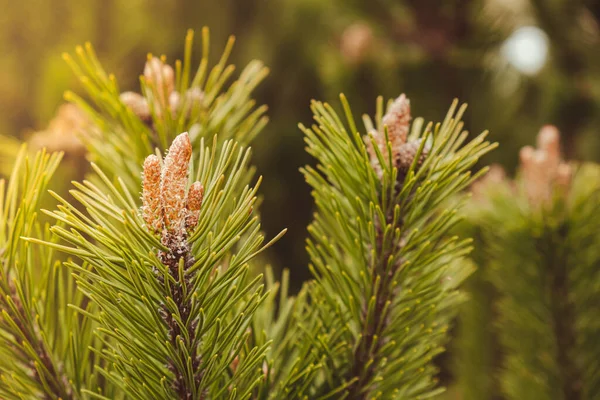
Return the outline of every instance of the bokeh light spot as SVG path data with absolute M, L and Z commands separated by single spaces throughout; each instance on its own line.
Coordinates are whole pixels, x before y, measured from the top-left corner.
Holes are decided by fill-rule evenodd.
M 547 60 L 549 43 L 548 38 L 544 31 L 537 27 L 531 26 L 527 26 L 516 29 L 504 43 L 501 51 L 506 60 L 515 68 L 522 73 L 528 75 L 535 75 L 542 69 Z

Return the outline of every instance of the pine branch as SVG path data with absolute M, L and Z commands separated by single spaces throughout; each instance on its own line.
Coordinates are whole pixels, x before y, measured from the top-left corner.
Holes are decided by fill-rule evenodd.
M 72 248 L 56 243 L 56 239 L 28 237 L 29 241 L 48 245 L 47 251 L 59 250 L 83 259 L 83 264 L 67 263 L 80 288 L 74 292 L 61 271 L 50 267 L 48 292 L 60 297 L 59 311 L 71 301 L 72 309 L 67 311 L 70 327 L 80 328 L 81 340 L 70 339 L 77 352 L 89 360 L 86 365 L 67 371 L 76 396 L 117 399 L 126 396 L 141 398 L 204 398 L 224 395 L 247 398 L 260 380 L 259 365 L 270 343 L 248 348 L 249 326 L 253 313 L 265 298 L 259 277 L 248 278 L 248 261 L 261 250 L 262 238 L 257 217 L 252 218 L 256 189 L 249 185 L 254 171 L 248 166 L 249 154 L 225 139 L 234 138 L 247 144 L 267 122 L 264 106 L 256 108 L 250 93 L 268 72 L 259 61 L 251 62 L 228 88 L 223 89 L 231 79 L 234 68 L 226 63 L 234 42 L 230 37 L 221 59 L 209 70 L 209 31 L 204 28 L 202 58 L 195 76 L 191 72 L 192 31 L 188 31 L 183 62 L 177 61 L 174 68 L 166 64 L 166 59 L 149 56 L 141 78 L 142 94 L 131 92 L 121 93 L 114 77 L 104 72 L 90 44 L 76 48 L 76 58 L 64 55 L 86 89 L 90 104 L 69 91 L 65 96 L 90 117 L 78 128 L 92 159 L 99 163 L 91 182 L 75 183 L 76 189 L 70 193 L 80 204 L 77 208 L 55 194 L 61 204 L 58 211 L 49 214 L 59 222 L 52 229 L 56 237 L 71 243 Z M 147 159 L 155 161 L 155 193 L 147 193 L 144 180 L 143 219 L 137 214 L 136 194 L 141 184 L 141 164 L 148 153 L 165 151 L 178 132 L 190 130 L 183 155 L 171 150 L 163 162 L 155 155 Z M 55 331 L 56 321 L 65 317 L 55 314 L 56 320 L 46 319 L 48 331 L 59 348 L 70 349 Z M 203 138 L 219 130 L 221 140 L 213 142 L 212 151 L 204 147 Z M 188 165 L 191 159 L 196 182 L 187 189 Z M 159 343 L 137 342 L 130 339 L 149 336 Z M 68 296 L 60 296 L 59 288 L 67 289 Z M 143 266 L 151 266 L 149 276 Z M 154 220 L 146 218 L 154 212 Z M 209 188 L 204 199 L 204 187 Z
M 600 392 L 600 365 L 596 362 L 600 356 L 600 348 L 597 344 L 597 333 L 600 326 L 598 319 L 593 317 L 597 309 L 596 305 L 599 300 L 599 293 L 595 285 L 589 282 L 597 282 L 600 276 L 600 254 L 597 250 L 600 243 L 600 222 L 597 217 L 600 210 L 600 169 L 597 164 L 585 164 L 580 166 L 574 178 L 571 190 L 570 205 L 570 229 L 566 244 L 574 250 L 569 255 L 569 268 L 568 273 L 569 291 L 573 315 L 574 342 L 571 346 L 574 350 L 571 356 L 578 374 L 576 388 L 580 393 L 581 398 L 595 398 Z M 572 269 L 571 265 L 577 266 Z
M 26 360 L 25 364 L 33 373 L 33 378 L 44 394 L 40 395 L 45 399 L 51 399 L 57 396 L 65 400 L 73 398 L 71 386 L 63 372 L 55 365 L 43 339 L 38 332 L 39 328 L 31 323 L 32 317 L 26 312 L 15 287 L 9 283 L 6 287 L 1 288 L 3 293 L 10 293 L 3 296 L 2 306 L 3 318 L 9 326 L 4 328 L 5 333 L 11 335 L 17 340 L 21 340 L 21 347 L 13 346 L 14 355 L 17 359 Z M 32 354 L 37 355 L 32 358 Z
M 292 297 L 288 296 L 289 276 L 288 271 L 284 269 L 280 283 L 275 281 L 271 269 L 266 269 L 266 286 L 270 293 L 268 297 L 258 310 L 253 321 L 252 341 L 256 346 L 271 342 L 263 368 L 266 378 L 261 384 L 255 398 L 260 399 L 305 398 L 309 395 L 310 383 L 324 370 L 324 357 L 320 350 L 322 346 L 318 336 L 321 325 L 319 323 L 320 304 L 312 303 L 309 297 L 313 284 L 309 282 L 305 284 L 297 296 Z
M 596 245 L 600 238 L 595 215 L 598 211 L 598 197 L 600 193 L 598 166 L 586 165 L 579 167 L 561 160 L 558 130 L 554 127 L 546 126 L 540 131 L 537 148 L 527 147 L 521 150 L 521 166 L 519 175 L 515 181 L 502 179 L 477 186 L 475 201 L 469 211 L 480 215 L 472 219 L 483 234 L 485 246 L 482 250 L 486 257 L 479 262 L 487 279 L 492 282 L 497 296 L 495 308 L 498 314 L 494 325 L 503 356 L 499 379 L 503 396 L 508 399 L 530 398 L 535 399 L 569 399 L 592 398 L 598 394 L 596 376 L 598 369 L 590 360 L 598 355 L 591 338 L 596 329 L 589 319 L 598 295 L 589 290 L 591 280 L 595 279 L 600 264 Z M 471 378 L 467 375 L 460 378 L 468 385 Z M 473 359 L 464 358 L 466 363 L 473 363 Z
M 383 101 L 379 100 L 375 123 L 365 116 L 365 130 L 370 133 L 362 142 L 346 100 L 341 97 L 348 124 L 343 124 L 329 105 L 316 102 L 312 106 L 317 124 L 310 129 L 303 127 L 309 152 L 319 160 L 318 170 L 308 167 L 303 171 L 312 188 L 318 211 L 309 229 L 311 236 L 308 246 L 317 288 L 312 295 L 324 303 L 326 318 L 342 328 L 334 343 L 325 331 L 322 338 L 331 345 L 338 343 L 326 353 L 326 377 L 314 383 L 314 394 L 326 397 L 367 398 L 418 397 L 437 393 L 432 357 L 441 352 L 448 323 L 462 297 L 456 289 L 472 269 L 462 258 L 469 250 L 469 240 L 459 240 L 448 233 L 457 220 L 456 212 L 461 203 L 449 200 L 474 179 L 469 172 L 480 156 L 495 147 L 484 141 L 485 133 L 463 146 L 466 136 L 459 121 L 464 109 L 457 112 L 455 103 L 443 123 L 423 129 L 423 121 L 417 118 L 410 127 L 410 107 L 407 99 L 403 95 L 389 104 L 384 116 Z
M 235 39 L 230 37 L 220 59 L 213 67 L 209 69 L 209 31 L 205 27 L 202 31 L 202 56 L 195 74 L 192 73 L 193 30 L 187 32 L 183 61 L 177 60 L 173 66 L 167 64 L 165 55 L 159 58 L 149 55 L 140 80 L 142 92 L 121 92 L 115 77 L 105 72 L 97 58 L 90 43 L 76 48 L 75 56 L 63 55 L 81 82 L 89 98 L 89 102 L 72 92 L 65 93 L 66 99 L 76 104 L 90 116 L 91 123 L 80 135 L 88 150 L 91 160 L 110 176 L 120 176 L 131 192 L 135 193 L 140 186 L 141 166 L 146 156 L 157 151 L 164 152 L 179 133 L 189 131 L 194 150 L 198 148 L 201 140 L 218 132 L 220 142 L 233 139 L 247 146 L 267 123 L 266 106 L 257 107 L 250 94 L 269 72 L 260 61 L 252 61 L 245 67 L 235 81 L 226 86 L 232 79 L 235 66 L 227 64 Z
M 245 348 L 252 316 L 265 298 L 259 277 L 248 279 L 248 261 L 264 248 L 257 219 L 251 216 L 257 187 L 239 189 L 239 181 L 244 177 L 250 154 L 227 140 L 223 143 L 221 153 L 217 154 L 217 143 L 200 151 L 195 178 L 204 190 L 202 199 L 195 197 L 201 193 L 193 183 L 188 191 L 188 165 L 191 155 L 191 144 L 186 133 L 176 138 L 162 164 L 158 157 L 150 156 L 145 165 L 142 218 L 133 196 L 120 179 L 115 187 L 98 167 L 93 167 L 110 191 L 110 196 L 91 183 L 77 184 L 72 194 L 87 210 L 85 214 L 56 194 L 62 206 L 48 214 L 70 229 L 55 226 L 51 230 L 72 247 L 47 242 L 47 245 L 77 257 L 91 265 L 89 271 L 72 262 L 68 265 L 78 273 L 77 286 L 101 309 L 97 316 L 106 347 L 100 354 L 114 370 L 99 368 L 101 374 L 130 397 L 166 399 L 181 398 L 198 399 L 223 397 L 248 398 L 262 377 L 262 364 L 268 345 Z M 157 160 L 162 171 L 155 173 L 152 160 Z
M 41 151 L 31 160 L 27 155 L 27 149 L 23 146 L 16 158 L 15 164 L 6 190 L 4 180 L 0 181 L 1 200 L 0 205 L 0 239 L 2 268 L 0 270 L 0 307 L 2 315 L 0 322 L 0 335 L 1 347 L 0 368 L 3 384 L 0 390 L 3 398 L 18 398 L 71 399 L 76 397 L 72 383 L 64 372 L 63 364 L 52 354 L 55 350 L 48 341 L 40 315 L 45 318 L 47 314 L 40 310 L 36 297 L 45 297 L 45 285 L 56 283 L 54 279 L 34 279 L 33 270 L 51 268 L 52 259 L 50 254 L 46 259 L 36 259 L 28 247 L 23 245 L 19 240 L 22 235 L 32 235 L 41 231 L 36 218 L 36 212 L 41 196 L 60 161 L 61 154 L 49 155 Z
M 569 351 L 575 345 L 574 316 L 574 307 L 570 299 L 568 276 L 568 261 L 565 254 L 557 254 L 552 250 L 559 247 L 566 239 L 566 226 L 558 228 L 557 236 L 553 238 L 543 237 L 539 238 L 536 244 L 537 251 L 545 256 L 546 260 L 541 261 L 551 270 L 551 282 L 549 283 L 551 296 L 550 307 L 553 323 L 553 335 L 556 339 L 557 352 L 556 357 L 557 363 L 560 367 L 560 380 L 563 384 L 561 390 L 565 399 L 572 399 L 576 400 L 581 398 L 580 387 L 573 383 L 579 381 L 579 371 Z M 552 248 L 546 248 L 549 244 Z

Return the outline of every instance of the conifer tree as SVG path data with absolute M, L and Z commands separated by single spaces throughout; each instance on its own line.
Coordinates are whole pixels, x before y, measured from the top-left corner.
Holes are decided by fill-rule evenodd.
M 142 94 L 121 93 L 114 77 L 105 74 L 89 45 L 77 50 L 78 62 L 66 56 L 88 91 L 89 103 L 70 92 L 67 96 L 90 117 L 81 135 L 93 163 L 89 179 L 74 183 L 69 197 L 51 191 L 58 205 L 46 213 L 54 225 L 35 225 L 39 198 L 60 157 L 42 152 L 28 168 L 24 149 L 7 189 L 3 210 L 2 328 L 1 394 L 8 399 L 201 399 L 426 398 L 441 392 L 432 358 L 444 350 L 448 328 L 464 297 L 458 289 L 473 268 L 465 256 L 471 250 L 471 240 L 451 234 L 464 199 L 459 193 L 487 169 L 472 172 L 480 157 L 496 146 L 486 141 L 486 131 L 468 142 L 461 118 L 466 107 L 453 104 L 442 123 L 425 125 L 420 117 L 411 122 L 410 102 L 404 94 L 386 105 L 378 98 L 376 118 L 363 117 L 364 128 L 358 128 L 346 99 L 342 96 L 345 123 L 327 103 L 312 103 L 316 124 L 304 130 L 308 152 L 317 159 L 317 167 L 306 166 L 303 172 L 316 200 L 316 211 L 307 244 L 313 277 L 295 297 L 288 293 L 289 279 L 286 271 L 277 283 L 271 270 L 265 268 L 265 278 L 251 270 L 248 263 L 275 240 L 265 243 L 256 209 L 259 179 L 252 179 L 248 143 L 264 124 L 263 107 L 255 108 L 249 93 L 266 71 L 256 62 L 227 90 L 221 91 L 232 70 L 224 66 L 231 47 L 209 74 L 205 52 L 195 78 L 190 78 L 191 33 L 183 62 L 169 68 L 164 58 L 149 57 L 142 78 Z M 55 252 L 69 256 L 63 264 Z
M 262 376 L 261 366 L 268 342 L 259 347 L 247 347 L 248 329 L 254 311 L 264 298 L 260 276 L 249 276 L 247 262 L 263 248 L 258 219 L 253 213 L 257 184 L 250 186 L 249 150 L 229 140 L 213 140 L 212 146 L 205 146 L 203 136 L 230 137 L 247 142 L 265 125 L 264 106 L 253 111 L 254 101 L 249 99 L 251 90 L 267 72 L 258 61 L 251 64 L 227 91 L 220 93 L 234 68 L 225 66 L 234 39 L 230 40 L 221 61 L 208 73 L 208 30 L 203 30 L 204 54 L 194 80 L 190 82 L 192 32 L 188 33 L 184 63 L 177 62 L 175 71 L 158 58 L 149 57 L 142 82 L 148 85 L 144 96 L 131 93 L 120 94 L 115 78 L 104 73 L 90 45 L 77 49 L 79 64 L 65 56 L 88 89 L 90 104 L 70 92 L 66 95 L 90 118 L 79 132 L 93 159 L 101 160 L 107 171 L 94 164 L 92 180 L 77 184 L 71 194 L 78 206 L 53 192 L 60 204 L 58 210 L 48 213 L 58 223 L 37 238 L 28 230 L 10 238 L 15 249 L 22 235 L 30 242 L 44 244 L 52 255 L 55 249 L 78 258 L 64 264 L 71 270 L 42 264 L 36 266 L 55 279 L 40 289 L 41 296 L 51 296 L 60 289 L 59 316 L 68 312 L 69 318 L 84 326 L 80 333 L 73 323 L 60 330 L 58 314 L 48 315 L 53 340 L 65 350 L 81 334 L 72 353 L 78 357 L 72 370 L 64 371 L 62 359 L 50 359 L 44 364 L 55 384 L 49 388 L 40 372 L 38 388 L 13 384 L 5 390 L 13 398 L 218 398 L 222 396 L 247 398 Z M 34 372 L 39 363 L 30 353 L 19 357 L 33 359 L 18 370 L 8 367 L 3 370 L 18 383 Z M 36 326 L 36 314 L 28 311 L 18 316 L 37 329 L 42 337 L 47 333 Z M 175 137 L 173 129 L 179 126 L 191 129 L 195 147 L 188 132 Z M 161 145 L 174 139 L 163 163 L 160 156 Z M 6 209 L 16 213 L 14 187 Z M 137 161 L 145 146 L 157 153 Z M 20 338 L 10 330 L 5 337 L 11 342 Z M 184 90 L 187 95 L 177 102 L 177 94 Z M 188 188 L 188 175 L 195 178 Z M 2 348 L 11 353 L 12 344 Z M 36 205 L 26 209 L 34 214 Z
M 116 370 L 99 369 L 103 376 L 121 389 L 128 397 L 164 399 L 247 398 L 262 377 L 261 367 L 267 345 L 247 348 L 245 344 L 252 316 L 265 296 L 260 276 L 248 279 L 248 261 L 263 248 L 257 218 L 251 216 L 257 187 L 246 187 L 238 193 L 239 181 L 248 162 L 248 152 L 227 140 L 220 151 L 207 147 L 201 152 L 195 180 L 188 188 L 190 159 L 192 150 L 188 134 L 184 132 L 175 139 L 164 159 L 150 154 L 144 164 L 142 216 L 133 198 L 120 180 L 115 187 L 97 166 L 95 170 L 111 192 L 103 193 L 89 181 L 77 185 L 72 194 L 86 209 L 85 215 L 59 196 L 61 207 L 50 215 L 67 227 L 54 226 L 52 231 L 72 246 L 54 245 L 88 263 L 92 268 L 81 272 L 77 280 L 78 287 L 99 307 L 99 313 L 92 317 L 98 321 L 106 347 L 101 354 Z M 79 264 L 69 263 L 70 268 L 81 270 Z M 237 244 L 237 251 L 230 251 Z
M 600 396 L 598 357 L 595 340 L 599 328 L 594 315 L 599 298 L 596 286 L 600 263 L 597 249 L 600 239 L 597 217 L 600 195 L 600 170 L 597 165 L 568 163 L 561 160 L 558 131 L 553 126 L 544 126 L 539 133 L 537 149 L 525 146 L 520 153 L 521 162 L 519 174 L 514 181 L 503 178 L 499 172 L 493 180 L 477 184 L 468 217 L 469 227 L 480 232 L 482 240 L 475 260 L 481 270 L 479 278 L 471 286 L 481 300 L 479 304 L 469 304 L 464 311 L 475 316 L 480 315 L 472 308 L 491 303 L 481 310 L 493 324 L 493 330 L 487 333 L 485 327 L 470 325 L 474 332 L 468 333 L 474 342 L 494 343 L 494 346 L 477 346 L 485 355 L 478 355 L 465 346 L 459 346 L 458 355 L 464 368 L 459 369 L 461 386 L 466 399 L 496 398 L 499 394 L 508 399 L 594 399 Z M 494 378 L 486 392 L 472 392 L 470 388 L 481 378 L 482 373 Z
M 230 37 L 218 62 L 212 68 L 209 63 L 210 39 L 209 30 L 205 27 L 202 31 L 202 55 L 197 68 L 193 72 L 192 59 L 194 31 L 188 31 L 185 42 L 183 61 L 177 59 L 173 66 L 168 64 L 165 56 L 157 57 L 149 54 L 140 78 L 141 92 L 129 91 L 122 92 L 114 75 L 106 73 L 98 60 L 90 43 L 77 47 L 74 55 L 64 54 L 64 58 L 77 76 L 85 89 L 88 100 L 71 91 L 65 93 L 65 98 L 83 109 L 91 120 L 91 125 L 79 134 L 87 148 L 90 160 L 98 165 L 109 177 L 120 176 L 133 194 L 139 189 L 143 162 L 146 157 L 157 149 L 162 153 L 167 150 L 176 136 L 187 131 L 194 149 L 199 149 L 201 138 L 211 139 L 217 132 L 220 141 L 234 139 L 244 145 L 248 145 L 267 123 L 266 106 L 255 107 L 256 102 L 251 97 L 252 90 L 267 76 L 268 70 L 260 61 L 254 60 L 245 67 L 235 81 L 226 86 L 232 79 L 236 67 L 227 63 L 236 39 Z
M 315 283 L 313 294 L 314 310 L 320 315 L 316 345 L 323 354 L 323 373 L 309 396 L 323 395 L 333 398 L 423 398 L 439 392 L 435 377 L 436 369 L 431 359 L 443 351 L 449 324 L 462 297 L 457 288 L 472 270 L 463 257 L 469 252 L 471 240 L 449 235 L 449 230 L 457 221 L 457 211 L 463 201 L 453 197 L 485 169 L 473 175 L 470 170 L 481 156 L 495 147 L 485 141 L 486 131 L 469 142 L 460 120 L 465 108 L 454 103 L 442 123 L 424 125 L 421 118 L 410 124 L 410 102 L 403 95 L 388 104 L 385 115 L 382 98 L 378 99 L 375 122 L 365 115 L 364 120 L 366 136 L 360 134 L 344 96 L 342 101 L 346 118 L 346 126 L 329 105 L 313 102 L 316 124 L 304 129 L 309 152 L 319 161 L 317 168 L 308 167 L 303 171 L 312 188 L 317 208 L 308 243 Z

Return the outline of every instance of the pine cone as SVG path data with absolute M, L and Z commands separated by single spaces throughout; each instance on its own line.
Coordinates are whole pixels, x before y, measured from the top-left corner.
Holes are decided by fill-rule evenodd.
M 142 193 L 143 217 L 148 227 L 155 233 L 161 232 L 163 227 L 163 210 L 160 192 L 161 168 L 159 158 L 155 155 L 150 155 L 145 160 L 143 168 L 143 188 Z
M 542 204 L 548 202 L 551 198 L 555 188 L 559 188 L 564 192 L 568 191 L 571 181 L 572 170 L 571 166 L 561 160 L 560 151 L 560 134 L 556 127 L 550 125 L 546 125 L 540 129 L 537 139 L 538 148 L 536 149 L 530 146 L 523 147 L 520 152 L 520 167 L 525 190 L 530 203 L 533 205 Z
M 406 143 L 399 147 L 395 160 L 395 164 L 398 169 L 400 174 L 405 175 L 408 171 L 418 151 L 421 144 L 422 139 L 418 139 Z M 422 165 L 426 158 L 429 150 L 425 145 L 416 164 L 417 169 Z
M 204 189 L 203 185 L 199 182 L 194 182 L 190 187 L 188 191 L 187 199 L 187 203 L 186 207 L 188 211 L 188 215 L 186 217 L 186 228 L 189 230 L 193 229 L 198 223 L 199 216 L 200 210 L 202 204 Z
M 382 124 L 387 127 L 389 139 L 392 145 L 392 149 L 398 148 L 406 142 L 408 134 L 411 117 L 410 102 L 408 98 L 402 93 L 390 106 L 382 120 Z
M 188 179 L 188 171 L 189 163 L 192 152 L 191 142 L 187 133 L 183 133 L 176 137 L 172 144 L 166 157 L 165 157 L 161 183 L 161 192 L 164 211 L 164 217 L 165 227 L 169 230 L 174 232 L 182 229 L 184 225 L 186 213 L 185 209 L 186 203 L 186 190 Z
M 163 106 L 167 105 L 170 94 L 175 90 L 175 76 L 173 68 L 169 65 L 165 63 L 159 58 L 153 57 L 146 62 L 144 69 L 144 76 L 147 83 L 154 87 Z

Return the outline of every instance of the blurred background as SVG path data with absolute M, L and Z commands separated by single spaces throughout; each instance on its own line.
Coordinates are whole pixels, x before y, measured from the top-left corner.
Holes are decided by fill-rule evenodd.
M 500 163 L 513 172 L 521 145 L 531 144 L 540 126 L 549 122 L 558 126 L 563 134 L 564 151 L 569 159 L 599 160 L 600 140 L 597 128 L 600 122 L 600 1 L 590 0 L 235 0 L 206 1 L 192 0 L 27 0 L 20 2 L 0 0 L 0 133 L 26 140 L 36 131 L 44 130 L 62 102 L 63 90 L 80 87 L 60 55 L 87 41 L 92 41 L 105 68 L 115 74 L 123 90 L 136 90 L 147 52 L 167 55 L 169 61 L 182 56 L 185 30 L 211 27 L 213 56 L 220 54 L 229 33 L 238 36 L 232 59 L 239 67 L 254 58 L 262 59 L 271 69 L 271 75 L 255 94 L 259 102 L 268 104 L 271 122 L 254 143 L 254 161 L 264 178 L 264 227 L 270 237 L 286 226 L 290 231 L 274 248 L 269 257 L 276 266 L 290 268 L 296 287 L 308 276 L 304 239 L 313 201 L 298 168 L 313 161 L 306 155 L 297 122 L 310 123 L 309 101 L 313 98 L 337 103 L 338 92 L 345 92 L 356 113 L 374 113 L 376 96 L 394 97 L 403 92 L 410 97 L 414 116 L 440 121 L 454 97 L 470 104 L 465 127 L 475 134 L 487 128 L 501 147 L 483 161 Z

